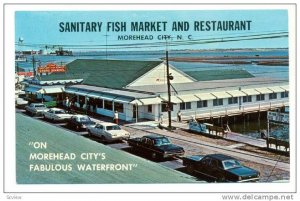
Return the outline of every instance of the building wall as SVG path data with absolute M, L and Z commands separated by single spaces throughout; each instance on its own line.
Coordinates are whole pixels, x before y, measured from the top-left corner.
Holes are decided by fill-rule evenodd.
M 127 86 L 134 86 L 153 85 L 157 85 L 164 84 L 167 82 L 166 77 L 166 64 L 162 63 L 156 67 L 136 80 Z M 193 82 L 193 80 L 185 74 L 184 73 L 174 69 L 175 68 L 170 67 L 170 74 L 171 72 L 175 80 L 172 80 L 172 83 L 182 83 Z

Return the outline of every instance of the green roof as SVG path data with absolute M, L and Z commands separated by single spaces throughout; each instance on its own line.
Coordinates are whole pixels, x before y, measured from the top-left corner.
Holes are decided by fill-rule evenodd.
M 117 60 L 101 60 L 81 59 L 77 59 L 67 65 L 67 73 L 57 73 L 46 76 L 42 76 L 41 79 L 42 81 L 57 80 L 62 80 L 83 78 L 83 84 L 103 87 L 116 88 L 123 88 L 155 67 L 159 65 L 163 61 L 139 61 Z
M 128 153 L 125 151 L 116 150 L 98 142 L 72 132 L 22 114 L 16 112 L 16 179 L 18 184 L 114 184 L 152 183 L 192 183 L 197 182 L 194 177 L 188 175 L 153 162 Z M 118 171 L 108 170 L 90 170 L 82 171 L 77 168 L 78 164 L 130 164 L 135 164 L 131 170 Z M 30 153 L 74 153 L 77 157 L 73 160 L 44 160 L 30 159 Z M 59 167 L 53 171 L 42 171 L 42 165 L 47 166 L 47 170 L 51 164 L 62 164 L 66 165 L 71 164 L 72 170 L 59 171 Z M 100 157 L 96 159 L 85 160 L 81 158 L 81 153 L 105 153 L 105 158 Z M 47 142 L 47 148 L 35 149 L 30 142 Z M 37 169 L 30 171 L 30 165 L 37 165 Z
M 205 81 L 216 80 L 233 79 L 244 78 L 248 78 L 255 77 L 247 71 L 245 70 L 233 70 L 227 69 L 225 70 L 213 70 L 195 71 L 186 71 L 184 72 L 198 81 Z

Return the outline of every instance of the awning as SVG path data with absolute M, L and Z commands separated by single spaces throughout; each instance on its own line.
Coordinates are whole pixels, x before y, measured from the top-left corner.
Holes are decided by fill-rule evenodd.
M 263 88 L 258 88 L 254 89 L 256 90 L 262 94 L 269 94 L 274 92 L 269 89 L 265 87 Z
M 216 98 L 216 97 L 209 93 L 200 93 L 202 94 L 198 94 L 194 95 L 196 96 L 201 100 L 211 100 Z
M 142 103 L 138 100 L 136 99 L 132 101 L 131 100 L 130 104 L 137 105 L 142 105 Z
M 285 91 L 289 91 L 289 86 L 287 85 L 285 86 L 281 86 L 279 87 L 285 90 Z
M 69 88 L 65 88 L 65 92 L 71 94 L 75 94 L 78 90 L 79 92 L 79 89 Z
M 27 92 L 36 93 L 41 93 L 42 91 L 41 90 L 43 89 L 36 87 L 29 87 L 25 88 L 26 93 Z
M 188 102 L 199 101 L 199 98 L 194 95 L 179 95 L 178 97 L 185 102 Z
M 52 88 L 45 88 L 43 89 L 44 93 L 45 94 L 60 93 L 64 92 L 63 88 L 61 87 L 54 87 Z
M 88 93 L 87 96 L 87 97 L 94 98 L 101 98 L 101 96 L 102 94 L 95 92 L 90 92 L 92 93 Z
M 269 89 L 275 93 L 282 92 L 286 91 L 285 90 L 278 86 L 274 86 L 272 87 L 268 87 L 268 89 Z
M 181 103 L 184 101 L 175 96 L 171 96 L 171 102 L 174 103 Z M 168 97 L 163 97 L 161 98 L 165 101 L 168 101 Z
M 246 96 L 248 94 L 246 94 L 239 90 L 234 90 L 230 91 L 225 91 L 231 95 L 231 96 L 236 97 Z
M 88 91 L 78 90 L 80 91 L 75 92 L 75 95 L 87 96 L 89 93 Z
M 161 98 L 157 97 L 153 98 L 150 98 L 138 99 L 142 104 L 143 105 L 150 105 L 157 104 L 161 104 L 163 100 Z
M 225 92 L 213 92 L 210 94 L 212 94 L 219 99 L 227 98 L 232 97 L 231 95 Z
M 117 97 L 112 101 L 116 102 L 123 103 L 130 103 L 133 99 L 134 98 L 123 97 L 119 96 L 121 97 Z
M 117 95 L 116 95 L 102 94 L 100 98 L 102 99 L 111 101 L 117 97 Z
M 245 94 L 249 96 L 254 95 L 259 95 L 260 93 L 254 89 L 250 88 L 251 89 L 242 89 L 241 91 L 245 93 Z

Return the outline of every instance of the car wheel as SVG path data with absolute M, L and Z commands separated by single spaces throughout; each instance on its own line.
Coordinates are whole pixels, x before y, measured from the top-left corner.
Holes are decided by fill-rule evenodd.
M 152 159 L 157 159 L 157 154 L 156 153 L 152 153 L 151 156 Z
M 88 129 L 87 128 L 88 134 L 88 136 L 91 137 L 92 135 L 90 130 Z
M 192 165 L 188 165 L 187 168 L 187 172 L 191 174 L 194 172 L 194 166 Z
M 103 135 L 100 137 L 101 141 L 105 141 L 106 139 Z
M 219 176 L 217 182 L 225 182 L 226 180 L 224 176 Z

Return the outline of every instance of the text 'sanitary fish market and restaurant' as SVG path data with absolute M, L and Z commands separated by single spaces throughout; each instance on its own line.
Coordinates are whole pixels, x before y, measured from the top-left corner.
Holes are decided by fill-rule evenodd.
M 56 72 L 46 72 L 41 69 L 35 78 L 28 78 L 23 81 L 25 92 L 32 101 L 55 102 L 60 105 L 67 96 L 73 104 L 74 109 L 96 114 L 113 117 L 114 111 L 118 111 L 120 119 L 130 122 L 134 122 L 146 120 L 153 120 L 158 121 L 162 118 L 167 118 L 167 106 L 168 98 L 166 65 L 166 61 L 145 61 L 111 60 L 77 59 L 67 64 L 63 70 L 61 66 L 57 68 Z M 234 79 L 227 79 L 225 74 L 224 79 L 201 81 L 203 76 L 202 71 L 188 71 L 184 72 L 178 69 L 174 66 L 170 65 L 171 87 L 171 113 L 172 119 L 176 119 L 177 111 L 181 111 L 183 120 L 198 119 L 206 119 L 233 116 L 248 113 L 255 113 L 272 109 L 285 107 L 289 105 L 289 84 L 287 80 L 279 78 L 269 77 L 254 77 L 246 71 L 240 72 L 238 77 Z

